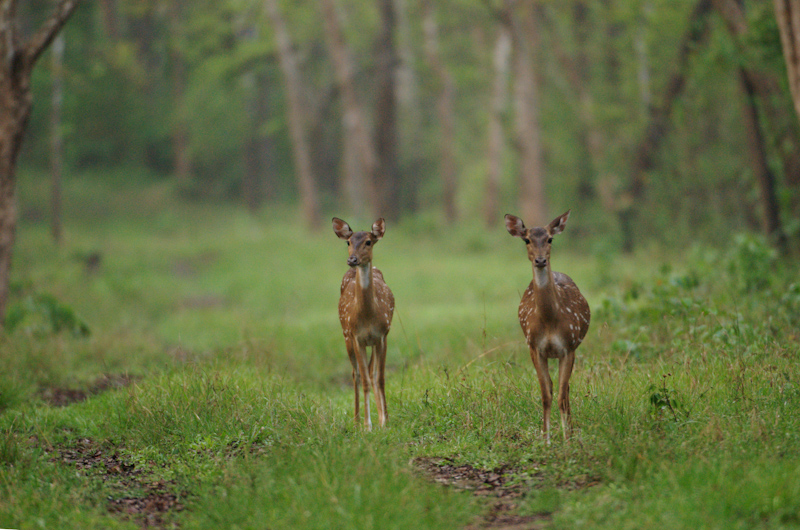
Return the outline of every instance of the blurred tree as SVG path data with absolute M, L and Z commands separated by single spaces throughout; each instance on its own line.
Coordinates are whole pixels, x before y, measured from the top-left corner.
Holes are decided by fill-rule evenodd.
M 381 24 L 375 50 L 377 96 L 375 116 L 375 136 L 377 160 L 376 177 L 376 189 L 378 196 L 377 209 L 380 215 L 390 220 L 397 220 L 400 215 L 400 203 L 399 199 L 400 183 L 397 149 L 397 124 L 395 72 L 398 60 L 394 39 L 396 24 L 394 0 L 378 0 Z
M 337 6 L 335 0 L 320 0 L 329 52 L 333 65 L 343 107 L 343 116 L 345 171 L 344 189 L 348 199 L 348 208 L 357 217 L 367 215 L 371 217 L 376 213 L 375 173 L 377 168 L 377 159 L 364 112 L 357 94 L 354 78 L 354 67 L 341 25 Z
M 484 205 L 484 221 L 488 227 L 496 226 L 500 217 L 500 193 L 506 144 L 503 123 L 505 115 L 507 111 L 509 64 L 512 40 L 510 27 L 509 12 L 506 8 L 499 13 L 500 22 L 497 29 L 497 34 L 493 54 L 494 77 L 490 102 L 489 133 L 487 161 L 488 166 L 485 198 Z
M 432 0 L 423 0 L 424 15 L 423 20 L 425 39 L 425 49 L 428 59 L 438 80 L 437 115 L 440 129 L 439 134 L 440 166 L 439 170 L 442 183 L 442 206 L 446 221 L 450 223 L 456 222 L 458 215 L 456 204 L 456 197 L 458 185 L 457 180 L 455 154 L 455 113 L 454 109 L 455 87 L 454 79 L 441 57 L 439 46 L 439 28 Z
M 786 241 L 781 222 L 776 190 L 776 179 L 768 164 L 764 133 L 762 134 L 757 103 L 757 98 L 768 102 L 779 91 L 777 82 L 770 74 L 746 59 L 748 55 L 744 41 L 748 32 L 748 25 L 741 5 L 735 0 L 714 0 L 715 8 L 721 15 L 725 23 L 737 49 L 745 60 L 741 61 L 738 68 L 745 98 L 745 133 L 750 151 L 753 170 L 760 193 L 762 227 L 765 235 L 773 240 L 781 250 L 785 251 Z
M 512 27 L 513 41 L 515 48 L 515 92 L 517 117 L 517 143 L 520 149 L 519 198 L 518 206 L 522 218 L 531 226 L 542 226 L 549 221 L 546 195 L 539 109 L 540 103 L 540 82 L 536 69 L 540 43 L 540 37 L 538 25 L 538 14 L 539 6 L 525 1 L 518 6 L 513 0 L 506 0 L 508 8 L 514 10 Z
M 168 6 L 169 28 L 170 35 L 169 44 L 169 55 L 171 71 L 170 79 L 172 104 L 175 111 L 172 118 L 172 136 L 173 164 L 175 177 L 184 187 L 190 181 L 192 170 L 192 163 L 190 149 L 189 126 L 182 111 L 185 107 L 186 87 L 188 80 L 188 67 L 182 47 L 184 30 L 183 26 L 186 15 L 182 2 L 173 2 Z
M 274 30 L 278 54 L 284 79 L 286 99 L 288 104 L 287 117 L 289 130 L 291 135 L 297 181 L 302 209 L 303 217 L 310 228 L 318 228 L 321 222 L 321 218 L 311 160 L 310 150 L 306 136 L 306 121 L 303 103 L 301 97 L 304 92 L 300 75 L 300 71 L 287 27 L 279 8 L 277 0 L 265 0 L 265 6 Z
M 401 196 L 398 202 L 406 212 L 415 212 L 419 207 L 419 191 L 420 177 L 423 155 L 421 131 L 423 131 L 422 108 L 420 100 L 419 73 L 415 66 L 416 51 L 413 45 L 413 34 L 408 0 L 394 0 L 397 18 L 398 34 L 398 63 L 396 81 L 398 112 L 398 128 L 399 144 L 398 151 L 403 155 L 398 162 L 403 166 L 400 171 L 402 180 L 401 185 Z
M 656 154 L 667 131 L 670 116 L 675 102 L 685 87 L 688 70 L 689 58 L 703 39 L 708 35 L 708 18 L 712 5 L 711 0 L 699 0 L 689 18 L 687 30 L 679 47 L 678 56 L 668 81 L 664 89 L 664 93 L 659 100 L 660 104 L 651 110 L 649 121 L 638 145 L 635 149 L 630 171 L 630 182 L 628 188 L 618 202 L 616 207 L 623 238 L 623 250 L 629 252 L 634 249 L 633 226 L 638 207 L 642 204 L 646 179 L 645 174 L 654 167 Z
M 43 52 L 50 44 L 79 4 L 81 0 L 61 0 L 48 19 L 26 41 L 20 31 L 16 0 L 4 0 L 0 6 L 0 326 L 4 318 L 8 297 L 9 275 L 16 230 L 17 216 L 15 191 L 16 183 L 16 164 L 32 107 L 31 78 L 33 68 Z
M 61 192 L 62 184 L 62 176 L 64 163 L 63 148 L 62 114 L 63 106 L 63 64 L 65 44 L 65 39 L 63 33 L 59 33 L 54 39 L 51 50 L 52 68 L 51 128 L 51 233 L 56 244 L 62 244 L 62 196 Z
M 796 113 L 800 116 L 800 0 L 774 0 L 774 8 L 780 34 L 784 58 L 786 66 L 789 87 L 793 98 Z

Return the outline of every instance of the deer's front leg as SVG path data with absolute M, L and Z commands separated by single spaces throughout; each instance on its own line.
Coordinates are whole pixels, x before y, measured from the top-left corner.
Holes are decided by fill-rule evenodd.
M 576 352 L 572 351 L 559 358 L 558 397 L 558 403 L 561 417 L 562 431 L 565 439 L 569 439 L 572 429 L 571 414 L 569 398 L 569 381 L 573 369 Z
M 552 400 L 552 381 L 549 374 L 547 358 L 541 355 L 535 348 L 530 347 L 531 356 L 537 375 L 540 387 L 543 407 L 543 433 L 548 443 L 550 443 L 550 416 Z
M 369 401 L 369 392 L 372 385 L 369 369 L 366 358 L 367 346 L 356 339 L 355 342 L 355 355 L 358 365 L 358 369 L 361 376 L 361 380 L 364 396 L 364 424 L 368 431 L 372 429 Z
M 354 416 L 355 424 L 358 425 L 359 421 L 359 402 L 360 398 L 359 393 L 359 377 L 360 379 L 358 364 L 356 356 L 354 341 L 351 336 L 346 335 L 345 338 L 347 353 L 352 366 L 352 379 L 354 390 Z
M 388 412 L 385 394 L 385 379 L 384 375 L 385 371 L 386 349 L 387 349 L 386 336 L 383 336 L 374 348 L 375 360 L 375 365 L 373 373 L 373 381 L 375 385 L 375 394 L 379 410 L 380 422 L 381 427 L 385 426 L 388 419 Z

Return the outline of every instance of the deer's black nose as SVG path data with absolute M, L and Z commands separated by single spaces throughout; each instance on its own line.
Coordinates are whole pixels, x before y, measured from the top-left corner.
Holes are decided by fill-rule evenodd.
M 547 259 L 545 258 L 535 258 L 534 263 L 534 265 L 538 268 L 542 268 L 546 267 L 547 263 Z
M 358 265 L 358 258 L 355 256 L 350 256 L 347 261 L 347 264 L 350 266 L 354 266 Z

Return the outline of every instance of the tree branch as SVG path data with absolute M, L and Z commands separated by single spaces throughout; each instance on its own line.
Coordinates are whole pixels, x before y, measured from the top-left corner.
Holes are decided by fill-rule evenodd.
M 23 53 L 24 54 L 26 66 L 31 69 L 42 53 L 49 45 L 64 25 L 73 12 L 83 0 L 61 0 L 53 13 L 37 32 L 30 38 Z

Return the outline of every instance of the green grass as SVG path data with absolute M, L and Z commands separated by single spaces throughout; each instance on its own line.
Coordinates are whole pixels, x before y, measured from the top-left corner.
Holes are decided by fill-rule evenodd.
M 532 273 L 521 244 L 503 231 L 466 226 L 447 228 L 420 219 L 389 227 L 374 256 L 396 296 L 397 310 L 389 340 L 387 368 L 388 428 L 369 433 L 353 426 L 350 372 L 336 313 L 339 283 L 345 270 L 346 249 L 330 230 L 308 234 L 291 211 L 279 208 L 254 216 L 230 206 L 182 203 L 163 182 L 138 191 L 120 182 L 86 178 L 67 184 L 66 242 L 55 248 L 39 211 L 46 211 L 46 187 L 24 182 L 20 194 L 23 213 L 14 260 L 14 303 L 22 317 L 14 329 L 0 338 L 0 528 L 137 528 L 143 521 L 109 513 L 109 499 L 144 498 L 157 484 L 185 508 L 164 513 L 159 524 L 193 528 L 466 528 L 499 500 L 429 482 L 411 463 L 417 457 L 440 457 L 481 469 L 504 469 L 524 495 L 513 500 L 517 515 L 538 514 L 536 528 L 791 528 L 800 526 L 800 332 L 800 291 L 795 264 L 778 259 L 758 238 L 741 235 L 729 249 L 647 250 L 631 257 L 579 251 L 591 245 L 571 239 L 570 228 L 555 241 L 553 266 L 573 277 L 594 310 L 589 335 L 579 350 L 571 388 L 576 437 L 564 444 L 557 429 L 551 446 L 542 441 L 538 384 L 516 320 L 516 307 Z M 132 374 L 134 383 L 64 407 L 52 407 L 42 398 L 45 388 L 91 389 L 100 375 Z M 72 455 L 86 443 L 114 462 L 79 466 Z M 53 306 L 90 328 L 88 337 L 54 325 Z M 87 270 L 86 255 L 100 254 L 99 269 Z M 136 472 L 129 476 L 114 471 L 118 460 Z M 369 223 L 347 218 L 358 229 Z

